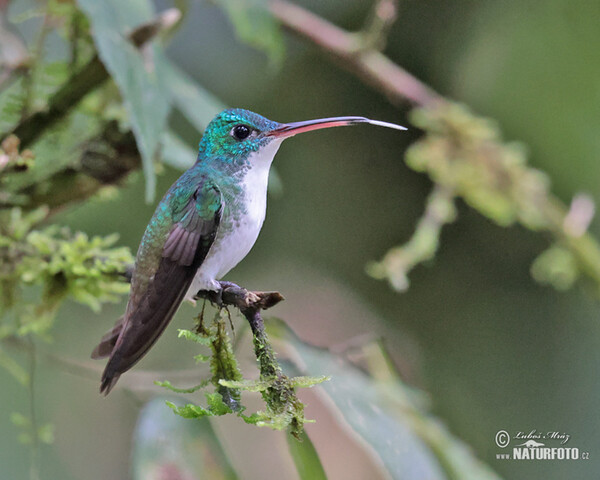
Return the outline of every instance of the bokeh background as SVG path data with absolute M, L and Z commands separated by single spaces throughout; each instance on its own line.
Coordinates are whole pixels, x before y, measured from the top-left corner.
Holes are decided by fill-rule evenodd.
M 227 278 L 252 289 L 279 289 L 287 298 L 273 313 L 287 321 L 302 339 L 321 346 L 337 347 L 360 335 L 382 336 L 404 379 L 427 393 L 432 411 L 483 460 L 505 478 L 595 478 L 600 467 L 599 398 L 600 308 L 594 292 L 582 285 L 563 293 L 535 283 L 528 272 L 533 259 L 549 245 L 547 238 L 518 227 L 500 228 L 460 203 L 458 220 L 444 229 L 437 258 L 412 272 L 410 289 L 402 295 L 364 273 L 366 264 L 410 237 L 432 183 L 403 165 L 403 152 L 420 134 L 414 128 L 404 135 L 392 130 L 362 127 L 310 133 L 285 142 L 274 162 L 283 187 L 270 197 L 266 222 L 254 250 Z M 390 34 L 386 54 L 443 95 L 470 105 L 475 112 L 498 120 L 506 137 L 526 144 L 532 165 L 549 173 L 555 193 L 566 202 L 582 191 L 600 201 L 600 48 L 600 2 L 488 0 L 472 1 L 401 1 L 399 17 Z M 191 2 L 191 8 L 168 49 L 168 56 L 227 105 L 247 108 L 279 121 L 294 121 L 334 115 L 360 115 L 403 124 L 408 110 L 393 106 L 309 45 L 286 35 L 286 56 L 281 66 L 273 69 L 265 55 L 239 42 L 223 12 L 208 2 Z M 139 399 L 118 389 L 106 399 L 97 395 L 98 382 L 60 372 L 40 361 L 35 392 L 45 405 L 39 416 L 56 424 L 55 445 L 41 449 L 45 479 L 127 478 Z M 61 214 L 57 221 L 92 234 L 120 233 L 121 243 L 134 250 L 155 207 L 144 203 L 143 176 L 134 174 L 113 200 L 94 200 Z M 243 425 L 234 419 L 218 419 L 213 423 L 242 478 L 267 478 L 277 468 L 283 478 L 294 478 L 282 433 Z M 307 426 L 331 478 L 385 478 L 375 463 L 352 442 L 328 442 L 342 433 L 314 392 L 303 393 L 309 416 L 318 422 Z M 590 452 L 590 461 L 496 461 L 495 433 L 499 431 L 560 431 L 572 436 L 568 445 Z M 61 312 L 49 349 L 85 362 L 98 339 L 122 311 L 125 303 L 95 313 L 70 303 Z M 153 351 L 135 368 L 163 370 L 193 368 L 194 348 L 176 340 L 177 328 L 189 328 L 194 309 L 184 305 Z M 16 430 L 6 415 L 0 415 L 0 479 L 26 478 L 29 450 L 15 442 Z M 301 5 L 347 29 L 359 28 L 372 2 L 355 0 L 301 1 Z M 20 410 L 26 402 L 26 393 L 0 369 L 2 411 Z M 173 115 L 171 122 L 187 143 L 195 145 L 200 138 L 184 119 Z M 160 195 L 175 179 L 179 172 L 166 166 L 158 181 Z M 246 359 L 245 373 L 254 368 L 248 343 L 240 342 L 240 356 Z M 250 454 L 263 446 L 278 453 L 258 460 Z M 593 221 L 590 232 L 600 236 L 600 223 Z M 158 10 L 172 6 L 170 2 L 159 1 Z

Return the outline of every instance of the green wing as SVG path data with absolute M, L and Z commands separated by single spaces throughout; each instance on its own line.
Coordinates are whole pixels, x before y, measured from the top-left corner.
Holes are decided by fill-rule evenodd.
M 167 193 L 164 204 L 157 209 L 153 221 L 165 213 L 163 208 L 171 208 L 169 218 L 174 220 L 165 225 L 170 228 L 163 246 L 155 260 L 158 264 L 154 274 L 150 275 L 141 268 L 146 255 L 138 255 L 135 272 L 132 281 L 132 291 L 124 317 L 102 340 L 92 354 L 93 359 L 111 355 L 102 378 L 101 392 L 109 393 L 121 374 L 131 368 L 148 350 L 156 341 L 164 330 L 182 302 L 198 269 L 204 260 L 216 236 L 221 216 L 222 206 L 221 194 L 217 186 L 203 177 L 195 190 L 191 189 L 191 194 L 177 199 L 169 198 L 177 184 Z M 143 253 L 144 244 L 156 230 L 149 227 L 144 236 L 140 249 Z

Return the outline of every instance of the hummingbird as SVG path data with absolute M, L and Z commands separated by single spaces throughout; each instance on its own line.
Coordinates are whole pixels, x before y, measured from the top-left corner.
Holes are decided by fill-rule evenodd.
M 200 142 L 197 160 L 168 190 L 158 205 L 143 235 L 136 257 L 128 302 L 124 314 L 94 349 L 92 358 L 109 358 L 101 379 L 100 393 L 109 394 L 121 375 L 137 363 L 158 339 L 183 301 L 193 301 L 199 291 L 222 291 L 220 280 L 248 254 L 256 241 L 266 215 L 267 188 L 270 166 L 283 140 L 298 134 L 320 129 L 364 123 L 406 131 L 403 126 L 356 116 L 336 117 L 289 123 L 279 123 L 247 110 L 235 108 L 222 111 L 208 125 Z

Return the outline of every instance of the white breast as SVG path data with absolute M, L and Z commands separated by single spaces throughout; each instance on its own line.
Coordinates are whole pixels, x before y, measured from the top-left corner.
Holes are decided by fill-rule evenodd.
M 185 298 L 190 300 L 200 290 L 218 290 L 220 284 L 216 283 L 241 261 L 249 252 L 256 241 L 265 219 L 267 190 L 269 171 L 272 161 L 281 143 L 281 140 L 274 140 L 257 153 L 251 154 L 248 160 L 251 166 L 244 177 L 242 185 L 246 214 L 240 217 L 237 221 L 233 221 L 233 225 L 230 231 L 223 229 L 217 233 L 217 236 L 206 258 L 200 267 Z

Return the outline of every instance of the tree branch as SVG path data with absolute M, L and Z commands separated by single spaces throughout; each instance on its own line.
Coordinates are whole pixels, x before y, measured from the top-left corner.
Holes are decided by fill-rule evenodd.
M 273 0 L 270 4 L 270 11 L 281 23 L 284 27 L 319 47 L 339 62 L 342 67 L 352 72 L 373 88 L 385 94 L 393 104 L 400 104 L 408 100 L 415 104 L 423 106 L 429 106 L 444 101 L 442 97 L 415 77 L 400 67 L 378 50 L 369 42 L 364 42 L 364 35 L 347 32 L 303 8 L 284 0 Z M 383 24 L 387 25 L 388 20 Z
M 121 132 L 116 121 L 112 121 L 107 124 L 104 129 L 95 140 L 89 142 L 76 165 L 68 166 L 45 179 L 18 192 L 27 196 L 28 201 L 25 207 L 29 210 L 44 205 L 49 206 L 49 216 L 60 211 L 71 204 L 89 198 L 105 186 L 118 183 L 141 166 L 141 160 L 134 137 L 131 131 Z M 93 147 L 96 143 L 108 147 L 97 150 Z

